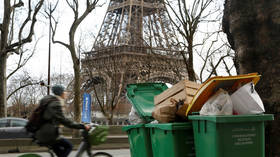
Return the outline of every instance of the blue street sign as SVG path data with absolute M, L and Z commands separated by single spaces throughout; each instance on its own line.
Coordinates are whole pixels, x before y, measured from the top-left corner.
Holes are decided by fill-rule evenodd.
M 91 95 L 87 93 L 84 93 L 83 96 L 83 101 L 82 116 L 82 122 L 87 123 L 91 123 Z

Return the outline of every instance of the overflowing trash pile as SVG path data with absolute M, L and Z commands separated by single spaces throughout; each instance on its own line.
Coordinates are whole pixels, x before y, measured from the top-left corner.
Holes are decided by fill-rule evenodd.
M 220 157 L 233 157 L 237 156 L 242 157 L 252 156 L 257 157 L 264 157 L 264 122 L 275 119 L 272 114 L 264 114 L 265 110 L 263 102 L 255 89 L 256 84 L 260 80 L 260 76 L 256 72 L 251 74 L 232 76 L 222 76 L 212 77 L 202 84 L 186 80 L 182 80 L 168 89 L 164 83 L 151 83 L 129 84 L 127 87 L 127 99 L 131 102 L 132 106 L 129 118 L 131 125 L 122 127 L 127 132 L 129 137 L 131 157 L 179 157 L 186 156 L 207 157 L 211 156 Z
M 264 106 L 262 101 L 255 89 L 255 85 L 261 77 L 258 74 L 254 73 L 252 74 L 223 77 L 220 76 L 211 78 L 203 84 L 199 84 L 188 80 L 183 80 L 179 82 L 170 88 L 165 90 L 161 93 L 157 95 L 154 95 L 154 107 L 152 110 L 152 117 L 160 123 L 178 122 L 187 121 L 187 117 L 188 113 L 192 113 L 186 111 L 198 112 L 202 115 L 231 115 L 254 114 L 259 114 L 265 112 Z M 141 118 L 135 109 L 132 104 L 131 111 L 129 115 L 129 120 L 131 124 L 149 123 L 146 120 Z
M 162 123 L 186 120 L 188 115 L 193 113 L 191 112 L 198 112 L 202 115 L 231 115 L 254 114 L 259 114 L 265 112 L 264 106 L 261 99 L 255 89 L 255 85 L 261 77 L 256 73 L 251 74 L 234 76 L 221 77 L 223 76 L 213 77 L 211 78 L 201 85 L 195 83 L 190 81 L 184 80 L 175 85 L 169 89 L 168 89 L 159 95 L 155 96 L 155 108 L 153 112 L 153 117 L 157 120 Z M 184 88 L 184 93 L 178 91 L 178 87 Z M 177 116 L 182 118 L 176 118 Z

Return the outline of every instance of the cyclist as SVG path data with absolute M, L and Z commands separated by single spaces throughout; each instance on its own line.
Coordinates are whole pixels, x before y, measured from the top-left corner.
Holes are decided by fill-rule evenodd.
M 47 146 L 51 148 L 55 153 L 58 157 L 67 157 L 72 150 L 72 145 L 69 140 L 66 139 L 60 136 L 59 127 L 61 124 L 67 127 L 75 129 L 82 129 L 89 130 L 90 126 L 77 123 L 66 118 L 63 113 L 65 100 L 67 98 L 67 94 L 64 87 L 60 85 L 55 85 L 51 88 L 53 95 L 48 95 L 42 98 L 40 101 L 48 101 L 54 97 L 56 98 L 56 100 L 50 101 L 42 115 L 45 120 L 45 122 L 35 134 L 35 139 L 37 140 L 39 144 Z

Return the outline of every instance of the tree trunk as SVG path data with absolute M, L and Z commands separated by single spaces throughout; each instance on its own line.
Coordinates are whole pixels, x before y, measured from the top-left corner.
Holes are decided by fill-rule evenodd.
M 74 94 L 75 92 L 74 99 L 74 119 L 75 121 L 80 123 L 81 121 L 81 100 L 80 83 L 80 67 L 79 60 L 73 58 L 74 74 Z M 79 134 L 78 129 L 75 133 L 74 131 L 74 137 L 78 137 Z
M 111 110 L 110 117 L 108 120 L 109 120 L 109 125 L 113 125 L 114 111 L 115 110 Z
M 193 62 L 193 42 L 191 38 L 189 41 L 188 39 L 188 52 L 189 56 L 188 59 L 187 63 L 188 61 L 187 65 L 188 77 L 190 81 L 196 81 L 197 79 L 196 80 L 196 75 L 194 71 Z
M 7 91 L 6 76 L 7 57 L 7 55 L 4 51 L 4 53 L 0 52 L 1 56 L 0 57 L 0 68 L 1 66 L 0 71 L 0 117 L 6 117 L 7 115 L 7 107 L 6 109 L 7 103 L 6 99 L 7 95 Z
M 107 117 L 108 123 L 108 125 L 113 125 L 113 118 L 110 116 L 111 117 Z
M 278 148 L 280 144 L 280 115 L 277 113 L 280 113 L 280 37 L 280 0 L 245 0 L 241 1 L 231 0 L 226 0 L 223 21 L 223 28 L 231 45 L 236 52 L 240 70 L 241 74 L 256 72 L 262 75 L 261 79 L 257 86 L 257 90 L 265 105 L 266 113 L 271 113 L 275 114 L 275 120 L 266 127 L 266 157 L 275 157 L 280 156 L 280 149 Z
M 10 0 L 5 0 L 4 3 L 4 13 L 3 20 L 0 27 L 1 27 L 1 31 L 0 36 L 1 34 L 0 41 L 0 117 L 6 117 L 7 115 L 7 99 L 6 101 L 7 93 L 6 71 L 7 65 L 7 54 L 6 49 L 8 38 L 11 12 Z

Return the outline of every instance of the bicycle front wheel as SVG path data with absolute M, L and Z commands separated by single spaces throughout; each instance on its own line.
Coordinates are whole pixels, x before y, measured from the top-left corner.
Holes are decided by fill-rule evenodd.
M 105 152 L 96 152 L 98 153 L 94 153 L 91 157 L 114 157 L 110 154 Z
M 43 157 L 37 154 L 29 153 L 31 154 L 24 154 L 17 157 Z

